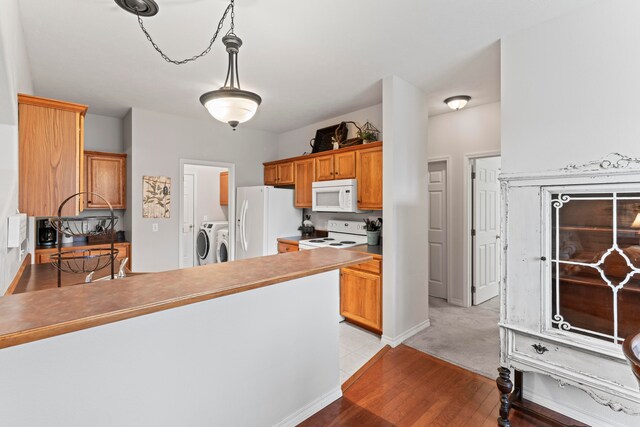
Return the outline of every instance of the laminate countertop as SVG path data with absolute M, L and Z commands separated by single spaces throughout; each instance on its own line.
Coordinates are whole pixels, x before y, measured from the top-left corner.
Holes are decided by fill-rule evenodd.
M 10 295 L 0 298 L 0 348 L 9 347 L 185 305 L 242 292 L 278 283 L 325 272 L 369 261 L 372 257 L 363 253 L 326 248 L 311 251 L 302 251 L 171 271 L 146 274 L 113 281 L 109 281 Z
M 23 293 L 57 288 L 57 269 L 49 263 L 44 264 L 30 264 L 26 266 L 20 277 L 15 289 L 10 290 L 9 294 L 19 294 Z M 64 287 L 79 285 L 84 285 L 87 274 L 79 274 L 61 273 L 61 286 Z M 95 272 L 93 276 L 93 281 L 110 275 L 110 268 L 104 268 Z M 127 277 L 145 273 L 132 273 L 126 269 Z M 118 274 L 118 269 L 117 265 L 113 273 Z
M 382 258 L 382 245 L 369 246 L 369 245 L 364 244 L 346 248 L 346 250 L 364 253 L 372 256 L 379 259 Z M 305 236 L 301 236 L 297 235 L 299 236 L 284 237 L 276 239 L 282 243 L 290 244 L 294 245 L 298 245 L 300 240 L 306 240 L 314 237 Z

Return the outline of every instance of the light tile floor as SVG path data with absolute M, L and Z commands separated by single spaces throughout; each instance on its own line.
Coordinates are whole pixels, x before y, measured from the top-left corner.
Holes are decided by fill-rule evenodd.
M 379 336 L 343 321 L 341 322 L 339 331 L 340 337 L 340 382 L 343 383 L 376 354 L 380 350 L 384 347 Z

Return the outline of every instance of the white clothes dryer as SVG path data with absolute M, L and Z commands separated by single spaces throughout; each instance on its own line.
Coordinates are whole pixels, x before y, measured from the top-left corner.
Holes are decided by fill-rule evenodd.
M 202 223 L 196 239 L 196 250 L 198 265 L 202 265 L 211 264 L 216 262 L 216 250 L 217 244 L 216 240 L 219 229 L 228 229 L 228 221 L 206 221 Z
M 228 228 L 223 228 L 218 231 L 217 238 L 217 242 L 216 259 L 218 263 L 223 262 L 227 262 L 229 259 L 230 248 L 229 247 L 229 232 Z

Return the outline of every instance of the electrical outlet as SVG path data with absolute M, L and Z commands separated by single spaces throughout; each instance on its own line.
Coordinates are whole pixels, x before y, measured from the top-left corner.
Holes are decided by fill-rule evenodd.
M 208 216 L 206 215 L 203 216 L 203 221 L 207 221 L 208 220 Z
M 152 231 L 154 232 L 158 232 L 159 228 L 158 227 L 158 223 L 153 223 L 152 226 Z

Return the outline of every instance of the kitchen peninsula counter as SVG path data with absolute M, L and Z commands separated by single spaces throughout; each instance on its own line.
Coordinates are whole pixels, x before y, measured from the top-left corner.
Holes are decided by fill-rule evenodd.
M 51 289 L 6 296 L 0 299 L 0 348 L 5 348 L 173 308 L 248 291 L 369 261 L 371 256 L 356 252 L 323 248 L 312 251 L 304 251 L 171 271 L 141 275 L 113 281 Z

